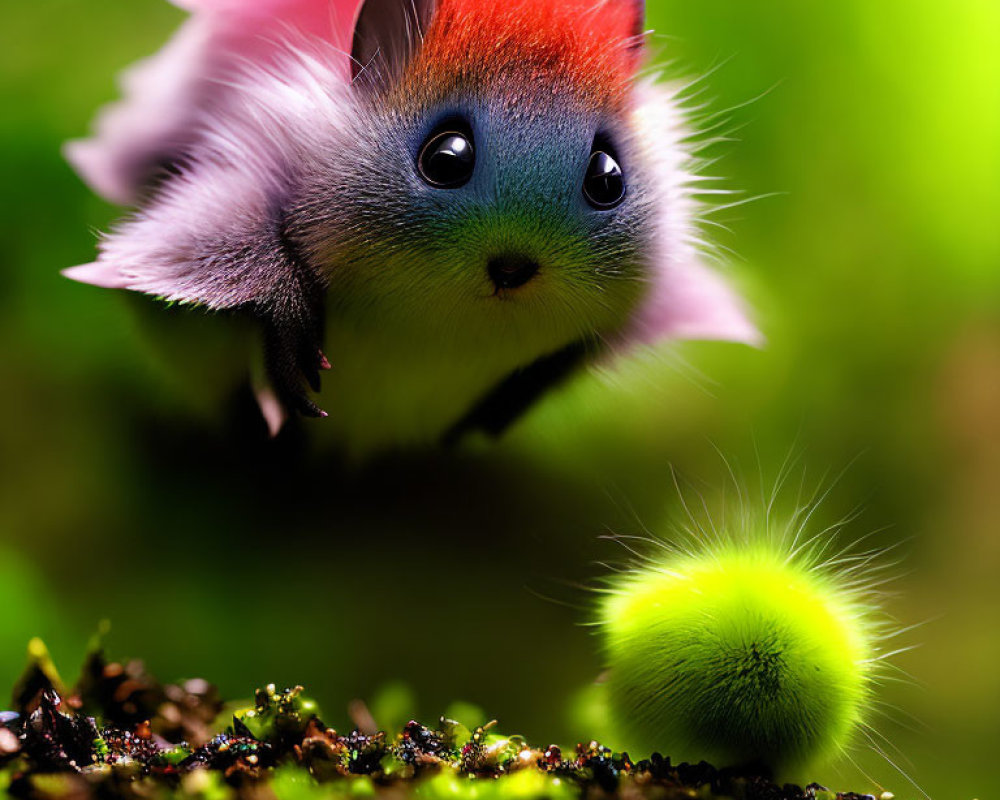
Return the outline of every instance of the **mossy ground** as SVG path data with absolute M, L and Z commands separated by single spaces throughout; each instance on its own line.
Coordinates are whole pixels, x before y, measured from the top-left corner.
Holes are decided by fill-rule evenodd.
M 274 800 L 322 800 L 326 798 L 415 797 L 430 800 L 557 800 L 623 798 L 631 800 L 728 797 L 746 800 L 860 800 L 869 796 L 834 792 L 814 784 L 805 787 L 776 785 L 765 776 L 717 769 L 706 763 L 675 765 L 659 754 L 638 761 L 592 741 L 565 752 L 559 746 L 534 747 L 521 737 L 500 734 L 493 723 L 472 729 L 442 716 L 433 727 L 410 721 L 397 733 L 354 730 L 343 735 L 322 723 L 315 705 L 299 687 L 279 690 L 272 685 L 256 691 L 253 705 L 237 709 L 224 704 L 213 686 L 202 680 L 163 685 L 145 672 L 140 662 L 122 664 L 106 660 L 98 647 L 89 654 L 79 680 L 71 688 L 63 684 L 41 643 L 35 642 L 28 669 L 14 690 L 12 711 L 0 713 L 0 788 L 15 797 L 45 800 L 175 798 Z

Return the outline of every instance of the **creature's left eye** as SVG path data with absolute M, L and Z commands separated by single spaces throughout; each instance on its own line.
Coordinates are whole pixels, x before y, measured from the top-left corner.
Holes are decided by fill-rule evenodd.
M 608 210 L 620 204 L 624 198 L 626 189 L 621 167 L 613 156 L 602 150 L 595 150 L 591 155 L 583 183 L 583 191 L 586 198 L 593 207 L 600 210 Z
M 431 185 L 440 188 L 457 188 L 465 184 L 471 176 L 475 165 L 475 157 L 473 145 L 470 138 L 460 131 L 444 131 L 432 135 L 426 142 L 419 153 L 417 166 L 424 180 Z

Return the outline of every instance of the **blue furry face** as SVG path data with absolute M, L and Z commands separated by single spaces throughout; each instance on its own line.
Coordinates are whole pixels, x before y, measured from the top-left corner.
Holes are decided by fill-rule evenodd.
M 408 320 L 455 335 L 495 337 L 498 324 L 514 339 L 541 351 L 613 331 L 624 324 L 641 295 L 649 237 L 650 211 L 638 150 L 623 121 L 602 110 L 589 110 L 556 95 L 547 103 L 508 94 L 485 99 L 445 98 L 422 107 L 398 108 L 379 97 L 361 97 L 351 129 L 302 177 L 287 227 L 312 264 L 330 277 L 331 287 L 350 286 L 351 307 L 371 319 L 385 315 L 394 325 Z M 420 160 L 429 142 L 451 131 L 467 142 L 465 170 L 456 185 L 441 185 L 426 175 Z M 583 188 L 596 147 L 622 169 L 624 196 L 609 208 L 596 207 Z

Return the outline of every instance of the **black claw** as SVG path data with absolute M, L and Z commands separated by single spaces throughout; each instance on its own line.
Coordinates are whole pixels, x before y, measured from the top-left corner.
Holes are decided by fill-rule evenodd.
M 328 417 L 328 413 L 319 407 L 310 399 L 304 395 L 297 398 L 296 409 L 301 415 L 312 418 L 324 418 Z
M 311 369 L 304 369 L 303 374 L 312 390 L 318 394 L 321 390 L 321 381 L 319 373 L 317 369 L 309 368 Z
M 290 273 L 278 292 L 260 303 L 255 309 L 264 326 L 265 362 L 267 374 L 278 399 L 288 412 L 314 418 L 328 416 L 308 395 L 308 389 L 318 393 L 321 388 L 320 370 L 330 368 L 322 349 L 324 334 L 324 308 L 325 284 L 297 257 L 292 241 L 284 240 L 289 255 Z
M 321 390 L 320 370 L 325 360 L 321 353 L 320 346 L 322 337 L 321 325 L 315 322 L 313 314 L 300 314 L 291 319 L 265 318 L 265 358 L 267 374 L 279 400 L 286 409 L 306 417 L 320 418 L 328 415 L 307 396 L 307 386 L 317 393 Z

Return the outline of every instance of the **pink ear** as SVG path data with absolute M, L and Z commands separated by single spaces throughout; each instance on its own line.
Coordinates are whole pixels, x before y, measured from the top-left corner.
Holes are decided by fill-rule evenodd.
M 758 346 L 763 343 L 763 336 L 748 317 L 744 303 L 722 276 L 696 261 L 667 266 L 658 277 L 656 284 L 635 322 L 632 332 L 634 340 L 650 343 L 667 338 L 698 340 L 726 340 Z
M 71 267 L 63 270 L 62 274 L 66 277 L 79 282 L 104 288 L 117 289 L 128 289 L 128 280 L 119 270 L 117 265 L 100 262 L 94 262 L 87 264 Z
M 302 34 L 321 39 L 337 47 L 349 50 L 355 22 L 363 0 L 171 0 L 176 4 L 197 14 L 202 13 L 213 14 L 220 26 L 257 39 L 281 38 L 284 33 Z
M 309 7 L 316 11 L 318 16 L 325 16 L 328 20 L 340 11 L 343 6 L 348 5 L 342 0 L 178 0 L 170 0 L 173 4 L 190 11 L 220 11 L 236 15 L 263 15 L 281 18 L 287 18 L 296 14 L 298 10 Z
M 118 204 L 136 204 L 142 187 L 153 169 L 175 158 L 193 142 L 201 113 L 224 105 L 233 91 L 232 80 L 236 73 L 273 66 L 289 43 L 324 42 L 326 56 L 338 62 L 338 74 L 346 81 L 350 79 L 350 54 L 354 27 L 362 0 L 174 0 L 175 4 L 192 11 L 193 15 L 159 53 L 131 67 L 122 77 L 123 100 L 102 110 L 97 119 L 94 138 L 67 143 L 64 155 L 97 193 Z
M 698 204 L 695 198 L 697 178 L 691 172 L 691 158 L 686 145 L 688 134 L 677 100 L 670 88 L 646 82 L 636 88 L 637 105 L 634 112 L 639 141 L 645 143 L 647 162 L 657 216 L 648 295 L 625 336 L 628 341 L 649 343 L 666 338 L 730 340 L 755 345 L 762 344 L 763 338 L 748 316 L 743 301 L 721 275 L 702 263 L 696 219 Z

